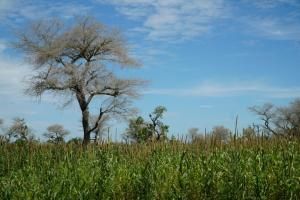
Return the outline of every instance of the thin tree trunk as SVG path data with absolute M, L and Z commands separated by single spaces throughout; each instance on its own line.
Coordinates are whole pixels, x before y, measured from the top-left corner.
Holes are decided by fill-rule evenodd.
M 157 135 L 157 141 L 160 141 L 161 135 L 159 132 Z
M 89 112 L 87 108 L 86 110 L 82 112 L 82 123 L 84 134 L 83 142 L 83 146 L 85 146 L 90 143 L 90 134 L 89 119 Z

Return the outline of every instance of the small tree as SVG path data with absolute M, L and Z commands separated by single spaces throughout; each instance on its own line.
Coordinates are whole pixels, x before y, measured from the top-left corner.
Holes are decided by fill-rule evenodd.
M 166 138 L 166 133 L 167 135 L 169 127 L 168 125 L 164 125 L 162 121 L 160 120 L 163 118 L 163 114 L 168 110 L 163 106 L 157 106 L 154 111 L 150 114 L 149 115 L 151 121 L 150 126 L 151 131 L 152 129 L 152 135 L 155 136 L 156 136 L 156 140 L 158 141 Z
M 137 66 L 137 61 L 130 57 L 125 43 L 119 32 L 102 24 L 90 17 L 82 17 L 70 25 L 64 25 L 62 21 L 55 20 L 41 21 L 34 23 L 27 29 L 20 31 L 18 43 L 15 46 L 23 51 L 34 66 L 34 73 L 29 80 L 28 94 L 33 96 L 40 97 L 47 92 L 65 95 L 77 101 L 81 111 L 83 132 L 83 145 L 89 144 L 91 133 L 97 129 L 103 117 L 108 114 L 113 115 L 124 116 L 131 112 L 130 106 L 132 98 L 137 97 L 137 88 L 141 86 L 143 82 L 138 80 L 130 79 L 121 79 L 116 76 L 111 68 L 116 65 L 124 68 L 126 67 Z M 91 124 L 90 108 L 90 104 L 98 95 L 97 102 L 100 103 L 99 110 L 95 122 Z
M 189 138 L 191 142 L 196 142 L 202 140 L 204 140 L 204 138 L 202 134 L 200 133 L 198 128 L 190 128 L 189 130 L 188 128 L 188 132 L 187 135 L 188 133 L 188 138 Z
M 162 106 L 159 106 L 155 108 L 155 109 L 149 116 L 151 121 L 147 122 L 141 117 L 136 118 L 129 121 L 129 126 L 126 131 L 125 136 L 124 134 L 125 139 L 130 139 L 137 142 L 143 142 L 154 139 L 157 141 L 163 140 L 167 138 L 167 134 L 168 132 L 169 126 L 164 124 L 161 120 L 163 118 L 163 114 L 166 110 L 166 108 Z
M 129 139 L 138 143 L 141 143 L 146 142 L 150 140 L 152 136 L 152 133 L 150 129 L 149 130 L 149 125 L 147 122 L 146 123 L 142 117 L 138 117 L 134 119 L 131 119 L 129 122 L 129 126 L 126 130 L 125 136 L 124 134 L 125 139 Z
M 214 128 L 213 126 L 212 134 L 213 138 L 217 141 L 223 142 L 227 142 L 229 140 L 230 136 L 230 130 L 226 128 L 223 126 L 215 126 Z
M 256 137 L 256 133 L 253 127 L 249 126 L 249 127 L 243 129 L 242 135 L 243 139 L 250 140 Z
M 54 143 L 56 144 L 65 142 L 64 141 L 64 137 L 70 133 L 67 129 L 66 131 L 63 126 L 58 124 L 53 124 L 55 125 L 48 126 L 47 131 L 47 132 L 42 135 L 48 139 L 48 142 Z
M 7 133 L 9 142 L 10 140 L 13 136 L 16 140 L 17 141 L 21 141 L 26 142 L 30 141 L 34 139 L 34 135 L 32 133 L 30 129 L 27 125 L 25 119 L 21 118 L 15 118 L 13 121 L 13 123 L 9 128 Z

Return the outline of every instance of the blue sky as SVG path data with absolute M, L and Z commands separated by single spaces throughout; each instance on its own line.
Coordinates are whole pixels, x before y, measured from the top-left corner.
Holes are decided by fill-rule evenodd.
M 29 21 L 56 16 L 69 21 L 76 15 L 92 15 L 107 25 L 119 28 L 127 39 L 131 50 L 131 54 L 143 63 L 143 67 L 137 70 L 121 71 L 126 76 L 132 76 L 149 80 L 150 84 L 143 91 L 143 96 L 135 102 L 135 106 L 140 110 L 140 114 L 145 117 L 158 105 L 163 105 L 167 107 L 168 111 L 164 119 L 166 123 L 170 125 L 170 133 L 175 135 L 185 133 L 189 128 L 198 127 L 202 132 L 205 128 L 210 129 L 215 125 L 224 125 L 233 129 L 235 116 L 239 114 L 239 126 L 244 127 L 257 121 L 257 117 L 248 111 L 249 106 L 260 105 L 266 102 L 272 102 L 277 105 L 285 105 L 295 98 L 300 97 L 300 83 L 299 79 L 300 69 L 300 0 L 294 0 L 175 0 L 68 0 L 63 1 L 37 0 L 0 0 L 0 117 L 5 119 L 8 126 L 14 116 L 24 117 L 35 131 L 37 136 L 41 135 L 49 124 L 60 123 L 73 132 L 72 136 L 81 136 L 80 116 L 79 109 L 75 103 L 62 110 L 59 105 L 60 97 L 45 96 L 40 103 L 22 93 L 25 86 L 23 77 L 28 77 L 31 72 L 29 63 L 24 62 L 23 55 L 10 48 L 9 43 L 14 39 L 13 30 L 21 30 Z M 124 129 L 126 123 L 112 122 L 112 126 L 118 129 L 119 135 Z

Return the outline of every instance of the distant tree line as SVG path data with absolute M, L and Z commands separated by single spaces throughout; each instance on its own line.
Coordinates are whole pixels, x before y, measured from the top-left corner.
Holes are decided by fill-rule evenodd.
M 204 133 L 200 132 L 198 128 L 190 128 L 187 133 L 185 139 L 173 137 L 168 138 L 169 126 L 164 123 L 163 120 L 164 115 L 167 111 L 166 107 L 162 106 L 157 106 L 148 116 L 148 120 L 140 116 L 129 119 L 127 127 L 123 135 L 123 140 L 127 143 L 168 142 L 190 142 L 192 143 L 203 142 L 207 140 L 226 144 L 234 139 L 243 140 L 250 140 L 258 137 L 265 138 L 277 137 L 290 138 L 299 138 L 300 134 L 300 99 L 296 99 L 286 106 L 277 107 L 269 103 L 259 106 L 250 107 L 251 111 L 258 115 L 262 123 L 260 124 L 253 124 L 247 128 L 243 128 L 241 133 L 237 135 L 227 128 L 221 125 L 212 127 L 212 130 Z M 6 127 L 3 119 L 0 118 L 0 143 L 15 143 L 38 142 L 33 133 L 33 131 L 27 124 L 24 118 L 20 118 L 14 118 L 10 126 Z M 65 138 L 71 132 L 67 130 L 61 124 L 53 124 L 47 127 L 46 131 L 42 134 L 47 143 L 58 144 L 66 143 Z M 94 138 L 90 138 L 96 143 L 102 136 L 105 129 L 109 127 L 109 122 L 110 118 L 107 116 L 101 120 L 96 131 L 94 133 Z M 82 138 L 72 138 L 67 143 L 80 144 L 83 142 Z
M 32 129 L 28 126 L 24 118 L 20 118 L 16 117 L 18 118 L 14 118 L 12 123 L 9 127 L 5 127 L 3 119 L 0 119 L 0 143 L 10 143 L 12 142 L 21 144 L 29 142 L 38 142 L 38 141 L 35 136 Z M 48 126 L 46 131 L 43 135 L 46 139 L 48 143 L 52 143 L 57 144 L 66 142 L 65 141 L 65 136 L 66 136 L 71 133 L 67 130 L 61 125 L 57 124 L 53 124 L 53 125 Z

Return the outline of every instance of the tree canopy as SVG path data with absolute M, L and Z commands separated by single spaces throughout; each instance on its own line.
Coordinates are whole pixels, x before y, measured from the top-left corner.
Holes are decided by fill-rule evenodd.
M 125 136 L 125 139 L 129 139 L 136 142 L 140 143 L 154 140 L 159 141 L 165 140 L 167 137 L 168 130 L 169 126 L 164 124 L 161 120 L 162 120 L 164 112 L 166 112 L 167 109 L 163 106 L 157 106 L 152 113 L 149 114 L 150 121 L 149 122 L 144 120 L 145 119 L 140 116 L 129 120 L 129 125 L 124 136 Z
M 54 124 L 47 127 L 47 132 L 42 135 L 48 139 L 48 142 L 54 143 L 56 144 L 64 142 L 64 137 L 69 134 L 71 133 L 62 126 L 63 125 L 58 124 Z

